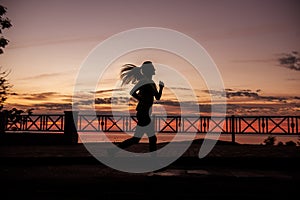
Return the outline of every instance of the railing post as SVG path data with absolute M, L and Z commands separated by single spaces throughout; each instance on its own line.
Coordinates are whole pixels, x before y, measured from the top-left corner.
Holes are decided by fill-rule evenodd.
M 0 134 L 4 134 L 5 132 L 7 121 L 7 116 L 5 112 L 0 112 Z
M 235 121 L 234 123 L 235 118 L 233 114 L 231 117 L 231 127 L 232 141 L 233 145 L 235 142 Z
M 78 118 L 78 111 L 64 111 L 65 115 L 64 128 L 64 134 L 65 140 L 67 144 L 74 144 L 78 143 L 78 134 L 77 130 Z

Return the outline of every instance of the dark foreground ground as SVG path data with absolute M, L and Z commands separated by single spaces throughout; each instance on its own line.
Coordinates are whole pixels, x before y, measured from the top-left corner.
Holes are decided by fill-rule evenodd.
M 291 199 L 300 195 L 300 166 L 299 162 L 300 154 L 300 147 L 283 146 L 243 145 L 233 144 L 219 142 L 205 158 L 201 159 L 197 158 L 200 143 L 196 142 L 182 156 L 173 163 L 161 170 L 153 172 L 135 174 L 118 171 L 110 168 L 96 160 L 85 148 L 82 144 L 72 145 L 0 145 L 0 161 L 1 199 L 94 199 L 197 199 L 218 199 L 222 198 L 241 199 Z M 144 152 L 148 149 L 148 144 L 138 144 L 129 148 L 130 151 Z

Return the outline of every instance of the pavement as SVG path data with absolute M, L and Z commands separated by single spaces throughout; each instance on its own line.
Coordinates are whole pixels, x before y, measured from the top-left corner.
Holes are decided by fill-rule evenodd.
M 299 169 L 300 147 L 294 146 L 239 145 L 220 141 L 207 156 L 201 159 L 197 156 L 202 142 L 195 141 L 182 156 L 169 165 L 157 171 L 142 173 L 131 173 L 119 171 L 111 168 L 100 162 L 87 150 L 83 144 L 67 145 L 0 145 L 0 156 L 1 164 L 0 169 L 1 191 L 2 197 L 13 199 L 19 198 L 42 199 L 143 199 L 214 199 L 218 198 L 249 199 L 271 199 L 283 198 L 288 199 L 294 195 L 299 196 L 300 171 Z M 128 151 L 143 153 L 147 152 L 148 144 L 141 143 L 130 147 Z M 159 144 L 160 149 L 166 144 Z

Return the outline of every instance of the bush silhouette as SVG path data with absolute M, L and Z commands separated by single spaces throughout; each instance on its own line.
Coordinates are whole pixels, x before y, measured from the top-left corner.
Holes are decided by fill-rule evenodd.
M 274 145 L 276 140 L 276 137 L 274 136 L 269 136 L 264 140 L 264 144 L 267 145 Z
M 288 141 L 284 144 L 287 146 L 296 146 L 296 143 L 293 141 Z

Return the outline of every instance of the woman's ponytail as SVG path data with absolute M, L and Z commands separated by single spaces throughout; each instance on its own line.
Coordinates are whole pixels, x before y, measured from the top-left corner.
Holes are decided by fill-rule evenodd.
M 130 83 L 134 84 L 142 78 L 141 68 L 136 66 L 132 64 L 124 64 L 122 68 L 120 73 L 120 77 L 122 81 L 122 86 Z

